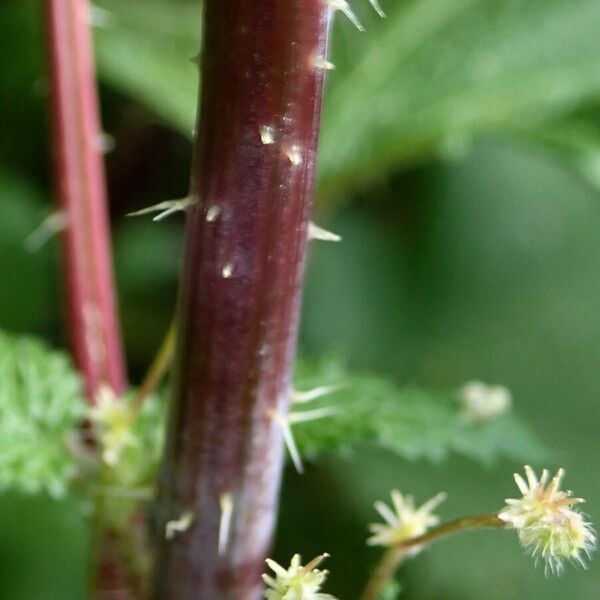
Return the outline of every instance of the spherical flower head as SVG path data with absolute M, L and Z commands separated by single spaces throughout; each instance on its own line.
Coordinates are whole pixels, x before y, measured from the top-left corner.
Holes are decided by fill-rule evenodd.
M 522 498 L 506 500 L 507 505 L 498 515 L 501 520 L 517 530 L 521 545 L 537 559 L 541 558 L 546 564 L 546 571 L 556 573 L 562 571 L 564 560 L 570 560 L 585 567 L 584 555 L 588 557 L 595 547 L 596 538 L 591 524 L 573 506 L 583 502 L 583 498 L 573 498 L 570 491 L 559 490 L 564 473 L 564 469 L 559 469 L 548 485 L 549 472 L 544 469 L 539 480 L 530 466 L 525 466 L 526 480 L 516 473 L 514 478 L 522 494 Z
M 301 556 L 297 554 L 292 557 L 290 567 L 286 569 L 271 559 L 266 560 L 267 564 L 274 573 L 274 577 L 266 574 L 262 576 L 269 589 L 265 590 L 264 594 L 265 600 L 337 600 L 332 596 L 319 591 L 327 577 L 328 571 L 315 568 L 329 555 L 325 554 L 316 557 L 305 566 L 301 565 Z
M 430 527 L 437 525 L 440 521 L 439 517 L 431 512 L 446 498 L 446 493 L 440 493 L 426 502 L 419 508 L 415 508 L 412 496 L 404 496 L 397 490 L 392 490 L 391 495 L 394 511 L 382 502 L 375 502 L 375 508 L 386 522 L 385 524 L 370 524 L 369 529 L 374 535 L 367 540 L 368 545 L 395 546 L 404 541 L 425 534 Z M 410 551 L 410 554 L 416 554 L 421 549 L 417 547 Z
M 101 386 L 95 398 L 96 402 L 88 411 L 88 417 L 97 432 L 102 450 L 102 458 L 107 464 L 112 466 L 116 465 L 123 450 L 127 447 L 136 444 L 136 439 L 132 431 L 134 416 L 128 404 L 124 401 L 118 398 L 108 386 Z

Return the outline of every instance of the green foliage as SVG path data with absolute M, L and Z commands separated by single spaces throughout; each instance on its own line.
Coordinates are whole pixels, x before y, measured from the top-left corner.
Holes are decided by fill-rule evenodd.
M 425 458 L 435 461 L 443 459 L 451 451 L 488 463 L 500 456 L 535 462 L 544 456 L 545 450 L 529 430 L 513 415 L 506 415 L 482 425 L 470 425 L 461 420 L 455 398 L 450 394 L 431 394 L 415 390 L 399 390 L 385 379 L 350 374 L 337 361 L 330 359 L 311 364 L 305 362 L 299 366 L 296 380 L 299 389 L 339 384 L 340 388 L 308 404 L 309 410 L 327 407 L 336 409 L 332 416 L 296 425 L 294 433 L 301 452 L 308 456 L 345 452 L 364 444 L 375 444 L 388 449 L 407 459 Z M 0 486 L 31 492 L 46 490 L 55 497 L 63 496 L 71 479 L 81 474 L 94 491 L 99 465 L 92 454 L 85 473 L 84 453 L 78 459 L 68 445 L 69 439 L 75 440 L 78 424 L 85 414 L 81 383 L 64 353 L 50 350 L 39 341 L 0 334 L 0 444 Z M 151 497 L 153 484 L 159 466 L 163 442 L 165 402 L 155 396 L 146 399 L 138 415 L 131 419 L 130 440 L 122 445 L 117 461 L 101 470 L 99 491 L 115 499 L 115 514 L 126 514 L 132 502 Z M 134 396 L 133 392 L 122 400 L 131 406 Z M 303 409 L 294 407 L 295 413 Z
M 338 390 L 308 404 L 293 407 L 294 412 L 331 406 L 336 411 L 334 415 L 294 426 L 294 436 L 301 452 L 309 457 L 329 453 L 345 453 L 362 444 L 381 446 L 409 460 L 423 458 L 438 462 L 453 452 L 488 464 L 500 457 L 505 457 L 520 462 L 537 462 L 547 457 L 547 451 L 532 432 L 513 414 L 506 414 L 481 424 L 469 424 L 461 418 L 456 395 L 451 393 L 432 393 L 408 389 L 399 389 L 386 379 L 353 374 L 344 369 L 338 361 L 329 359 L 316 363 L 299 365 L 297 379 L 297 387 L 302 390 L 324 385 L 341 385 Z
M 552 151 L 557 157 L 573 167 L 584 177 L 587 182 L 596 188 L 600 190 L 600 122 L 598 118 L 598 110 L 594 106 L 594 109 L 576 113 L 545 127 L 525 127 L 518 132 L 523 140 L 532 145 L 537 145 L 544 149 Z
M 80 379 L 66 354 L 49 348 L 41 342 L 31 338 L 13 336 L 0 332 L 0 466 L 0 491 L 9 489 L 27 493 L 47 492 L 58 499 L 65 496 L 74 481 L 86 492 L 101 492 L 115 499 L 115 512 L 123 513 L 123 506 L 151 497 L 155 478 L 161 458 L 164 423 L 164 402 L 156 395 L 148 397 L 131 424 L 131 443 L 124 445 L 117 462 L 106 469 L 101 469 L 97 454 L 83 447 L 77 437 L 79 425 L 88 414 Z M 122 401 L 130 404 L 135 396 L 132 391 Z
M 343 39 L 333 53 L 340 67 L 333 75 L 325 112 L 320 167 L 325 186 L 340 185 L 340 178 L 350 185 L 357 169 L 373 178 L 402 163 L 436 155 L 455 155 L 469 145 L 473 136 L 486 132 L 509 132 L 516 128 L 537 129 L 566 116 L 575 109 L 596 99 L 600 91 L 600 39 L 597 34 L 600 23 L 600 4 L 593 0 L 429 0 L 388 3 L 389 18 L 376 31 L 351 45 Z M 345 48 L 344 61 L 339 60 Z
M 595 0 L 421 0 L 386 3 L 387 19 L 378 21 L 365 2 L 355 1 L 354 6 L 368 26 L 367 34 L 359 34 L 341 17 L 335 27 L 332 57 L 337 67 L 328 80 L 319 164 L 321 190 L 330 192 L 368 182 L 405 163 L 437 156 L 456 156 L 468 148 L 473 137 L 486 132 L 507 132 L 533 139 L 551 124 L 571 128 L 571 113 L 596 101 L 600 92 L 600 4 Z M 115 18 L 97 33 L 101 74 L 106 80 L 149 107 L 188 137 L 193 129 L 198 74 L 188 60 L 199 48 L 199 3 L 153 1 L 151 11 L 142 0 L 103 0 L 102 4 Z M 591 141 L 596 155 L 599 147 L 597 136 Z
M 597 470 L 599 406 L 596 402 L 600 293 L 597 194 L 577 181 L 564 165 L 572 161 L 597 182 L 599 147 L 597 70 L 574 86 L 584 64 L 597 62 L 598 6 L 589 0 L 505 0 L 471 1 L 381 0 L 389 19 L 371 18 L 367 0 L 351 0 L 368 30 L 360 35 L 341 16 L 336 19 L 331 56 L 338 69 L 328 75 L 322 151 L 321 192 L 342 193 L 380 176 L 383 180 L 338 214 L 332 229 L 344 235 L 343 246 L 313 248 L 302 339 L 315 356 L 329 350 L 332 339 L 353 364 L 402 382 L 412 377 L 430 387 L 479 375 L 508 382 L 517 394 L 516 408 L 551 442 L 576 489 L 590 499 L 590 516 L 599 523 Z M 139 155 L 170 153 L 154 139 L 135 144 L 141 122 L 130 119 L 132 98 L 188 137 L 193 124 L 198 76 L 189 58 L 197 52 L 199 40 L 196 16 L 201 0 L 99 0 L 115 17 L 97 30 L 104 122 L 119 142 L 108 171 L 117 183 L 112 199 L 117 266 L 123 273 L 119 288 L 132 374 L 140 375 L 168 322 L 178 262 L 174 257 L 179 222 L 167 222 L 132 241 L 131 223 L 119 219 L 125 211 L 172 196 L 173 174 L 158 168 L 151 182 L 126 186 L 127 205 L 119 184 L 125 169 L 128 181 L 137 177 L 120 152 L 132 142 Z M 10 50 L 1 73 L 0 193 L 3 212 L 0 237 L 1 327 L 57 337 L 60 326 L 53 252 L 23 253 L 23 241 L 52 208 L 48 180 L 47 98 L 44 94 L 41 3 L 31 0 L 5 0 L 0 7 L 0 36 Z M 373 517 L 371 503 L 396 485 L 423 499 L 439 488 L 450 492 L 445 516 L 496 508 L 499 499 L 514 492 L 505 461 L 489 471 L 453 455 L 440 466 L 400 463 L 389 453 L 361 450 L 349 463 L 329 460 L 302 478 L 286 478 L 280 537 L 287 545 L 283 558 L 304 547 L 331 552 L 336 561 L 330 592 L 341 598 L 354 598 L 374 558 L 364 547 L 363 524 Z M 598 560 L 584 576 L 575 572 L 548 582 L 532 569 L 511 537 L 482 534 L 453 539 L 411 564 L 402 598 L 481 598 L 503 600 L 547 598 L 596 599 L 600 578 Z M 78 519 L 80 501 L 55 503 L 42 496 L 1 495 L 1 576 L 4 596 L 12 599 L 83 598 L 87 565 L 84 527 Z M 532 66 L 530 79 L 524 70 L 502 70 L 506 91 L 514 82 L 538 95 L 539 109 L 532 103 L 521 118 L 513 110 L 495 123 L 483 116 L 466 124 L 460 113 L 486 97 L 471 95 L 469 81 L 457 87 L 451 103 L 439 83 L 446 67 L 449 86 L 455 73 L 468 73 L 468 56 L 486 59 L 485 50 L 512 56 L 512 65 Z M 494 134 L 466 159 L 395 175 L 408 164 L 441 156 L 459 156 L 480 132 Z M 365 57 L 369 47 L 377 69 L 391 60 L 386 86 L 396 89 L 378 100 Z M 177 32 L 161 35 L 159 22 L 146 32 L 154 14 L 165 24 L 178 18 Z M 185 187 L 189 155 L 182 143 L 176 159 Z M 394 113 L 405 124 L 382 132 L 378 119 Z M 324 383 L 310 372 L 297 382 L 300 390 Z M 134 4 L 143 11 L 143 22 L 120 17 Z M 305 428 L 334 423 L 332 419 L 294 426 L 299 442 Z M 526 141 L 530 148 L 497 139 L 508 133 Z M 557 161 L 530 150 L 532 145 L 556 151 Z M 426 115 L 432 115 L 428 136 L 417 135 Z M 394 103 L 399 86 L 415 101 Z M 562 101 L 553 90 L 561 86 L 576 93 Z M 462 43 L 472 47 L 461 62 L 456 53 Z M 343 401 L 343 390 L 318 404 Z M 142 259 L 160 269 L 132 268 Z M 352 106 L 352 129 L 341 129 Z M 424 102 L 420 119 L 414 115 L 418 97 Z M 420 9 L 424 17 L 397 24 Z M 129 48 L 126 26 L 138 33 Z M 373 164 L 380 137 L 382 164 Z M 168 245 L 156 244 L 156 236 L 172 236 Z M 158 75 L 154 65 L 164 59 L 169 63 Z M 512 24 L 500 17 L 521 12 Z M 358 143 L 365 160 L 355 165 Z M 550 82 L 539 99 L 544 73 Z M 347 97 L 338 91 L 348 78 Z M 191 18 L 178 16 L 189 6 Z M 0 438 L 0 457 L 7 442 Z
M 78 466 L 74 455 L 69 448 L 69 439 L 83 415 L 84 406 L 81 383 L 68 358 L 64 353 L 51 350 L 39 341 L 27 338 L 15 338 L 0 332 L 0 441 L 0 489 L 12 488 L 29 494 L 43 490 L 58 498 L 65 495 L 68 480 L 76 474 Z
M 174 4 L 158 0 L 103 0 L 98 5 L 107 11 L 104 24 L 96 29 L 98 63 L 101 75 L 110 84 L 134 97 L 187 136 L 191 136 L 198 90 L 198 69 L 192 59 L 199 54 L 200 43 L 201 6 L 199 2 L 179 2 Z

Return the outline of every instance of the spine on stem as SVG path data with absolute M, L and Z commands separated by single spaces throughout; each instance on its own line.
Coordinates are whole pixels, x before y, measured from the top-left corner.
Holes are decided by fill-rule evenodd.
M 260 575 L 271 544 L 283 463 L 282 419 L 287 415 L 290 398 L 290 377 L 295 348 L 312 194 L 324 75 L 327 68 L 328 31 L 332 8 L 323 0 L 207 0 L 204 4 L 204 46 L 202 54 L 202 89 L 190 189 L 191 206 L 186 225 L 184 266 L 179 300 L 178 333 L 166 451 L 158 498 L 158 543 L 153 596 L 162 600 L 212 599 L 251 600 L 261 596 Z
M 56 190 L 65 224 L 63 243 L 69 329 L 74 359 L 84 378 L 88 397 L 92 401 L 100 385 L 107 384 L 118 395 L 125 391 L 126 380 L 113 277 L 103 160 L 103 136 L 101 131 L 89 25 L 88 0 L 45 0 L 46 32 L 51 100 L 52 133 Z

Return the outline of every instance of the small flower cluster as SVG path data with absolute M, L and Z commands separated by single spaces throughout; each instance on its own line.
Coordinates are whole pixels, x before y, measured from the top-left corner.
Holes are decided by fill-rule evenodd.
M 588 557 L 595 548 L 596 538 L 592 525 L 573 507 L 584 500 L 572 496 L 572 492 L 559 490 L 565 472 L 561 468 L 549 482 L 549 472 L 544 469 L 539 480 L 531 467 L 525 466 L 526 479 L 517 473 L 513 476 L 523 497 L 506 500 L 506 505 L 499 513 L 455 520 L 435 529 L 441 520 L 432 512 L 447 496 L 441 492 L 416 509 L 412 496 L 403 496 L 397 489 L 391 492 L 392 508 L 381 502 L 376 502 L 375 507 L 386 523 L 371 524 L 369 528 L 373 535 L 367 540 L 368 544 L 402 549 L 402 557 L 414 556 L 428 543 L 450 533 L 479 526 L 509 527 L 516 530 L 522 546 L 537 559 L 541 558 L 546 564 L 546 573 L 561 573 L 565 559 L 586 567 L 584 557 Z M 333 596 L 319 592 L 329 572 L 315 568 L 326 558 L 326 554 L 318 556 L 305 566 L 301 566 L 301 557 L 295 554 L 288 570 L 270 559 L 266 562 L 275 574 L 262 576 L 269 589 L 264 592 L 265 600 L 336 600 Z M 384 571 L 384 578 L 378 569 L 366 588 L 373 598 L 390 582 L 394 571 Z
M 391 495 L 394 511 L 382 502 L 375 502 L 375 508 L 386 522 L 385 524 L 372 524 L 368 527 L 374 535 L 366 541 L 370 545 L 395 546 L 401 542 L 425 534 L 430 527 L 437 525 L 440 521 L 439 517 L 431 513 L 446 497 L 446 493 L 440 493 L 426 502 L 419 508 L 415 508 L 413 496 L 404 496 L 397 490 L 392 490 Z M 417 547 L 409 551 L 413 556 L 421 549 Z
M 88 417 L 98 436 L 101 447 L 103 461 L 110 466 L 116 465 L 124 449 L 137 443 L 132 427 L 134 419 L 134 415 L 129 405 L 117 397 L 109 386 L 101 386 L 95 398 L 96 402 L 88 411 Z
M 472 381 L 464 385 L 460 391 L 459 398 L 461 405 L 461 414 L 464 420 L 469 423 L 482 423 L 494 418 L 508 411 L 512 403 L 511 393 L 506 387 L 498 385 L 490 386 L 478 381 Z
M 589 557 L 595 547 L 596 537 L 592 526 L 581 513 L 572 507 L 585 501 L 581 498 L 575 498 L 570 491 L 559 490 L 565 471 L 560 468 L 554 478 L 548 484 L 549 472 L 544 469 L 539 480 L 531 467 L 525 466 L 526 481 L 519 473 L 513 476 L 522 495 L 521 499 L 506 499 L 506 506 L 499 514 L 499 518 L 509 526 L 517 530 L 521 545 L 537 559 L 541 558 L 546 562 L 546 572 L 561 573 L 565 559 L 585 566 L 584 556 Z
M 503 524 L 516 530 L 521 544 L 534 558 L 543 560 L 546 564 L 546 573 L 560 573 L 566 560 L 585 566 L 585 560 L 595 548 L 596 538 L 592 525 L 574 506 L 583 502 L 582 498 L 573 497 L 571 492 L 559 490 L 565 471 L 561 468 L 549 482 L 549 472 L 544 470 L 539 480 L 531 467 L 525 466 L 526 479 L 516 473 L 514 478 L 523 497 L 506 500 L 506 505 L 499 513 L 487 516 L 499 526 Z M 444 500 L 446 494 L 438 494 L 419 508 L 415 508 L 412 497 L 403 495 L 395 489 L 391 494 L 393 510 L 380 501 L 374 506 L 387 523 L 370 525 L 370 530 L 374 535 L 367 540 L 368 544 L 394 547 L 427 533 L 430 528 L 439 524 L 439 518 L 431 512 Z M 464 519 L 450 523 L 457 527 L 441 529 L 430 541 L 450 531 L 458 531 Z M 412 556 L 424 547 L 416 543 L 405 555 Z
M 286 569 L 271 559 L 265 560 L 275 576 L 265 574 L 262 576 L 269 589 L 264 592 L 265 600 L 336 600 L 333 596 L 319 592 L 327 577 L 328 571 L 315 568 L 329 555 L 325 554 L 317 556 L 305 566 L 301 565 L 301 555 L 295 554 L 291 561 L 290 567 Z

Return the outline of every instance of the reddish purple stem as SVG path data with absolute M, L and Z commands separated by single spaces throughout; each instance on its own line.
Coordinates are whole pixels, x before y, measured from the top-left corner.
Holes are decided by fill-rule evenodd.
M 64 253 L 69 329 L 75 362 L 84 376 L 88 398 L 92 401 L 99 385 L 108 384 L 118 395 L 126 389 L 126 379 L 112 269 L 100 122 L 88 14 L 87 0 L 45 0 L 47 40 L 51 95 L 52 132 L 56 188 L 61 210 L 65 216 Z
M 45 0 L 49 77 L 51 96 L 51 112 L 55 183 L 61 210 L 67 222 L 63 240 L 64 266 L 69 331 L 74 359 L 83 376 L 88 400 L 92 403 L 100 385 L 107 384 L 118 395 L 126 389 L 126 375 L 121 343 L 111 259 L 109 228 L 99 112 L 89 25 L 89 8 L 86 0 Z M 94 557 L 94 597 L 99 599 L 126 600 L 130 597 L 125 580 L 125 574 L 111 531 L 102 533 L 100 555 Z
M 327 56 L 330 10 L 324 0 L 206 0 L 202 72 L 202 93 L 190 194 L 198 201 L 188 216 L 178 324 L 179 334 L 166 453 L 159 494 L 159 538 L 154 597 L 163 600 L 249 600 L 259 598 L 264 560 L 269 551 L 276 516 L 283 460 L 282 428 L 273 415 L 288 413 L 291 369 L 295 350 L 322 98 L 324 71 L 316 66 L 315 58 Z M 222 515 L 220 501 L 227 494 L 234 500 L 230 531 L 221 553 L 218 548 Z M 166 541 L 165 524 L 189 511 L 195 516 L 190 527 Z

